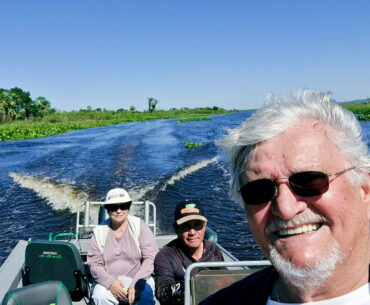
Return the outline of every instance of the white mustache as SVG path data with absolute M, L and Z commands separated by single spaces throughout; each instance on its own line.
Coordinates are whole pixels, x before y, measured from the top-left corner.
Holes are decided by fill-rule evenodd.
M 289 228 L 297 226 L 301 226 L 306 224 L 322 222 L 329 223 L 328 219 L 322 215 L 320 214 L 311 214 L 307 215 L 299 215 L 295 216 L 292 220 L 287 221 L 280 219 L 274 219 L 266 228 L 266 232 L 269 233 L 277 231 L 277 230 Z

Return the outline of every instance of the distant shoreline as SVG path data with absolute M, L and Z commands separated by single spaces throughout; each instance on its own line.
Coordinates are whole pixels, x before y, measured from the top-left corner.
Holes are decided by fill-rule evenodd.
M 353 103 L 342 103 L 340 104 L 341 106 L 358 115 L 358 120 L 366 121 L 370 120 L 370 99 L 369 99 L 366 101 L 359 102 Z
M 103 111 L 99 110 L 84 110 L 68 112 L 57 112 L 47 116 L 44 119 L 36 120 L 16 121 L 0 124 L 0 141 L 15 140 L 22 140 L 50 136 L 68 132 L 73 130 L 77 130 L 95 127 L 109 126 L 118 124 L 141 121 L 164 119 L 179 119 L 178 123 L 184 124 L 188 121 L 201 120 L 210 120 L 209 115 L 226 114 L 238 112 L 252 111 L 254 110 L 227 110 L 217 107 L 198 108 L 192 109 L 185 108 L 181 109 L 161 110 L 156 110 L 152 112 L 144 111 L 145 112 L 123 110 L 113 111 L 107 110 Z
M 49 115 L 39 120 L 14 121 L 0 124 L 0 141 L 15 140 L 22 140 L 50 136 L 76 130 L 84 129 L 94 127 L 100 127 L 132 122 L 162 119 L 179 119 L 178 123 L 186 124 L 187 121 L 202 120 L 210 120 L 209 115 L 226 114 L 238 112 L 255 111 L 255 109 L 247 110 L 227 110 L 216 107 L 199 108 L 191 109 L 186 108 L 166 110 L 156 110 L 152 112 L 147 111 L 141 112 L 137 111 L 121 110 L 114 111 L 108 110 L 84 110 L 68 112 L 57 112 Z M 370 120 L 370 103 L 365 101 L 358 103 L 341 103 L 341 106 L 358 115 L 359 120 L 367 121 Z

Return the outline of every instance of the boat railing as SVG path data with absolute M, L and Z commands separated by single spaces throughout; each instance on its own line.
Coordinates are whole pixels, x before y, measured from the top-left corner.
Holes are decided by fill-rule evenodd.
M 210 294 L 211 294 L 246 276 L 258 270 L 258 267 L 264 267 L 272 264 L 267 260 L 260 260 L 258 261 L 244 261 L 210 262 L 197 262 L 190 265 L 185 272 L 184 282 L 185 286 L 184 297 L 184 305 L 196 305 L 203 299 Z M 208 268 L 217 268 L 219 269 L 204 270 L 191 277 L 191 272 L 196 268 L 201 268 L 199 267 Z M 197 277 L 202 276 L 202 272 L 206 272 L 204 276 L 196 284 L 194 280 Z M 202 296 L 196 295 L 195 287 L 198 291 L 202 291 Z M 226 281 L 220 281 L 220 277 L 224 278 Z
M 92 221 L 91 216 L 91 207 L 95 206 L 99 208 L 99 222 L 107 218 L 106 210 L 102 207 L 106 202 L 90 201 L 85 201 L 79 205 L 77 212 L 76 221 L 76 239 L 78 240 L 80 237 L 81 229 L 86 230 L 91 230 L 98 225 L 96 221 Z M 143 201 L 133 201 L 131 206 L 142 208 L 144 213 L 143 220 L 152 231 L 155 236 L 157 230 L 156 225 L 156 207 L 154 203 L 147 200 Z M 83 212 L 83 220 L 81 224 L 81 215 Z

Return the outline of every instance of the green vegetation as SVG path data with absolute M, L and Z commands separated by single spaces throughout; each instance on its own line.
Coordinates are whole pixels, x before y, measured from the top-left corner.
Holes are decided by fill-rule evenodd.
M 201 116 L 199 117 L 191 117 L 180 119 L 177 121 L 177 124 L 179 124 L 183 122 L 198 121 L 212 120 L 212 118 L 208 116 Z
M 370 119 L 370 114 L 362 114 L 364 115 L 360 115 L 359 114 L 358 119 L 364 121 L 369 121 Z
M 186 107 L 178 109 L 174 108 L 165 111 L 156 109 L 159 100 L 152 98 L 148 98 L 148 110 L 141 112 L 136 110 L 135 106 L 130 106 L 130 110 L 120 109 L 115 111 L 98 108 L 94 110 L 89 106 L 85 109 L 81 109 L 78 111 L 64 112 L 58 111 L 52 108 L 50 103 L 45 97 L 38 97 L 33 101 L 28 93 L 16 87 L 8 90 L 0 88 L 0 141 L 11 140 L 18 140 L 49 136 L 75 130 L 93 127 L 98 127 L 138 121 L 162 119 L 179 119 L 177 123 L 206 120 L 211 120 L 210 115 L 238 112 L 238 110 L 226 110 L 216 106 L 191 109 Z M 358 115 L 359 120 L 370 120 L 370 98 L 364 101 L 353 103 L 344 103 L 341 105 Z M 185 142 L 184 146 L 190 148 L 202 145 L 204 143 L 197 143 Z
M 196 142 L 184 142 L 184 146 L 187 148 L 193 148 L 195 147 L 204 145 L 204 143 Z
M 145 111 L 143 112 L 120 109 L 116 111 L 96 109 L 97 110 L 83 110 L 68 112 L 54 112 L 42 118 L 33 118 L 22 121 L 16 121 L 0 124 L 0 141 L 9 140 L 17 140 L 48 136 L 67 132 L 69 131 L 94 127 L 108 126 L 123 123 L 148 120 L 181 118 L 192 117 L 219 114 L 224 114 L 237 111 L 230 111 L 222 109 L 213 110 L 213 108 L 205 107 L 207 108 L 184 109 L 158 110 L 151 112 Z
M 35 122 L 25 121 L 27 122 L 16 122 L 5 124 L 0 125 L 0 141 L 11 140 L 31 139 L 32 138 L 43 137 L 63 133 L 74 130 L 83 129 L 91 127 L 100 126 L 105 126 L 115 124 L 108 121 L 96 122 L 77 122 L 57 123 Z
M 46 98 L 42 97 L 38 97 L 34 100 L 32 100 L 29 92 L 26 92 L 19 88 L 15 87 L 11 89 L 4 89 L 0 88 L 0 123 L 9 122 L 17 120 L 23 120 L 33 118 L 41 118 L 48 114 L 55 112 L 55 109 L 51 109 L 51 104 Z
M 148 99 L 148 111 L 151 112 L 155 111 L 156 106 L 158 102 L 158 100 L 151 97 L 149 98 Z
M 173 108 L 167 111 L 155 109 L 159 100 L 152 98 L 148 98 L 148 103 L 149 109 L 143 112 L 137 111 L 134 106 L 130 106 L 130 110 L 120 109 L 115 111 L 98 108 L 94 110 L 89 106 L 85 109 L 80 109 L 79 111 L 63 112 L 52 109 L 49 101 L 42 97 L 32 100 L 29 92 L 25 92 L 21 89 L 17 88 L 13 88 L 9 90 L 0 89 L 0 141 L 11 140 L 18 140 L 49 136 L 75 130 L 93 127 L 98 127 L 138 121 L 162 119 L 171 119 L 178 118 L 185 120 L 190 117 L 194 120 L 197 118 L 203 118 L 210 115 L 237 112 L 237 110 L 230 111 L 215 106 L 211 108 L 209 107 L 191 109 L 187 108 L 183 108 L 179 109 Z
M 344 107 L 354 113 L 359 115 L 358 118 L 360 120 L 370 120 L 370 98 L 368 98 L 368 99 L 361 102 L 351 103 L 346 103 L 340 104 Z

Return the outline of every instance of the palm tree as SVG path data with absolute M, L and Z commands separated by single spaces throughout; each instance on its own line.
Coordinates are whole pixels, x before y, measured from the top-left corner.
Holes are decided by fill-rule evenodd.
M 149 98 L 148 99 L 148 107 L 149 112 L 153 112 L 154 111 L 156 106 L 158 102 L 158 100 L 151 97 Z
M 0 89 L 0 118 L 1 122 L 3 122 L 9 120 L 14 120 L 17 114 L 17 106 L 16 102 L 13 98 L 12 94 L 7 90 L 3 89 Z

